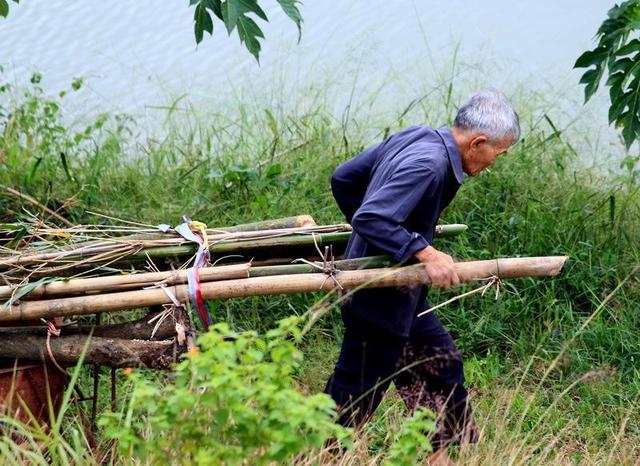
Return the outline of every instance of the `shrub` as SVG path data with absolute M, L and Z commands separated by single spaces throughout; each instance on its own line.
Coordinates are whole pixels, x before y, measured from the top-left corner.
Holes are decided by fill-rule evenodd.
M 135 457 L 145 462 L 176 464 L 264 464 L 276 461 L 285 461 L 302 452 L 321 447 L 329 439 L 336 439 L 345 445 L 350 435 L 350 430 L 335 424 L 335 404 L 327 394 L 305 395 L 296 389 L 294 374 L 302 359 L 302 353 L 295 347 L 302 335 L 298 326 L 302 318 L 292 317 L 279 322 L 278 326 L 261 338 L 255 332 L 233 333 L 227 324 L 217 324 L 199 338 L 199 349 L 192 350 L 175 368 L 175 377 L 172 383 L 159 385 L 133 373 L 134 386 L 128 406 L 123 413 L 105 415 L 101 420 L 107 436 L 118 441 L 118 448 L 125 457 Z

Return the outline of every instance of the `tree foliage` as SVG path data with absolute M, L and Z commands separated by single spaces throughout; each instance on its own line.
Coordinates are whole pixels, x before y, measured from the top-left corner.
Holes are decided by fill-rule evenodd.
M 9 11 L 9 1 L 7 0 L 0 0 L 0 15 L 1 17 L 5 17 L 8 15 Z M 19 3 L 19 0 L 13 0 L 14 3 Z
M 581 78 L 580 83 L 585 85 L 585 102 L 589 100 L 598 89 L 603 78 L 607 75 L 606 85 L 609 89 L 610 100 L 609 121 L 622 129 L 622 136 L 628 149 L 635 140 L 640 139 L 640 40 L 637 33 L 640 28 L 640 0 L 629 0 L 613 7 L 608 12 L 608 16 L 598 29 L 596 36 L 598 43 L 594 49 L 584 52 L 577 60 L 574 67 L 587 69 Z
M 228 34 L 231 35 L 236 29 L 240 40 L 254 57 L 258 60 L 261 49 L 261 39 L 264 39 L 264 35 L 256 20 L 268 21 L 268 17 L 256 0 L 190 0 L 190 5 L 195 6 L 194 15 L 194 30 L 196 42 L 200 43 L 203 39 L 205 32 L 213 35 L 214 23 L 214 18 L 222 22 L 226 28 Z M 284 12 L 296 25 L 298 29 L 299 39 L 301 33 L 302 17 L 298 7 L 300 0 L 276 0 Z

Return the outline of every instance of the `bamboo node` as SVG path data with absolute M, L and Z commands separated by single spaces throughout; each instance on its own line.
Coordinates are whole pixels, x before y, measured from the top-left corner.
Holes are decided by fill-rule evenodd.
M 327 276 L 320 286 L 320 289 L 323 289 L 327 279 L 331 278 L 340 290 L 344 290 L 344 288 L 337 278 L 337 275 L 339 271 L 335 264 L 335 257 L 333 253 L 332 245 L 325 246 L 324 254 L 321 250 L 316 240 L 315 233 L 311 233 L 314 243 L 314 245 L 323 262 L 321 266 L 316 263 L 307 260 L 303 258 L 295 259 L 293 263 L 303 262 L 321 271 Z

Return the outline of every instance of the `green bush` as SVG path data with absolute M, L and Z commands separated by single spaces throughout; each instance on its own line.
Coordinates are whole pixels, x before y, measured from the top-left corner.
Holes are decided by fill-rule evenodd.
M 383 464 L 386 466 L 411 466 L 418 463 L 418 458 L 432 451 L 432 447 L 428 438 L 429 433 L 436 431 L 435 418 L 435 414 L 425 408 L 418 408 L 411 417 L 406 419 L 400 429 L 394 437 L 386 459 Z
M 302 334 L 298 326 L 302 318 L 292 317 L 279 322 L 278 326 L 261 338 L 255 332 L 233 333 L 227 324 L 217 324 L 198 339 L 201 350 L 193 350 L 176 367 L 174 382 L 160 385 L 133 373 L 134 387 L 128 407 L 123 413 L 106 415 L 100 420 L 108 437 L 118 441 L 118 448 L 125 458 L 135 457 L 145 462 L 176 464 L 264 464 L 289 460 L 296 455 L 322 446 L 329 439 L 336 439 L 345 445 L 352 431 L 334 423 L 336 405 L 327 394 L 305 395 L 298 390 L 293 377 L 302 360 L 302 353 L 295 347 Z

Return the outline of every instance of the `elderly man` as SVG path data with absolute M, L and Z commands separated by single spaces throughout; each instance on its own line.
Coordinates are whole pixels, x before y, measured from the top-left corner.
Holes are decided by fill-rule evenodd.
M 354 228 L 344 258 L 389 254 L 400 264 L 415 261 L 423 263 L 434 287 L 445 288 L 459 283 L 452 257 L 432 247 L 435 226 L 441 213 L 452 200 L 466 175 L 474 176 L 493 164 L 520 136 L 518 116 L 503 94 L 496 91 L 485 91 L 473 95 L 460 109 L 451 128 L 432 129 L 426 126 L 411 127 L 394 135 L 338 167 L 331 178 L 332 191 L 339 207 Z M 463 382 L 463 366 L 461 357 L 451 337 L 433 312 L 417 318 L 418 313 L 428 308 L 426 286 L 410 289 L 368 289 L 357 291 L 342 307 L 345 332 L 340 355 L 326 389 L 339 406 L 341 424 L 356 426 L 365 421 L 374 411 L 392 380 L 410 411 L 420 406 L 426 406 L 438 414 L 438 429 L 431 441 L 439 463 L 447 462 L 446 445 L 475 441 L 476 434 Z

